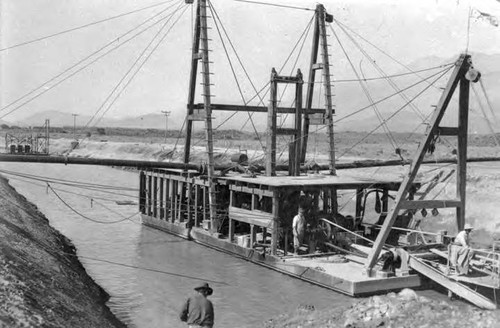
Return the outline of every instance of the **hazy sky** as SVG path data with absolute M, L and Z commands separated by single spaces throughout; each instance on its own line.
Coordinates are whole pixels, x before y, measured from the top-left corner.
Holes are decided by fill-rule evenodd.
M 110 108 L 113 98 L 106 99 L 138 58 L 145 58 L 150 52 L 140 55 L 162 25 L 158 24 L 55 87 L 51 89 L 58 79 L 48 83 L 42 90 L 48 91 L 5 117 L 4 120 L 15 121 L 39 111 L 54 110 L 79 114 L 92 115 L 101 108 L 107 111 L 106 117 L 132 116 L 171 110 L 175 118 L 185 116 L 190 58 L 192 10 L 178 0 L 0 0 L 0 49 L 157 4 L 162 4 L 139 12 L 30 44 L 0 51 L 1 83 L 0 88 L 1 117 L 30 98 L 5 108 L 10 103 L 38 87 L 113 40 L 113 46 L 121 44 L 131 35 L 116 39 L 162 10 L 171 7 L 161 17 L 182 5 L 168 24 L 167 29 L 179 18 L 175 25 Z M 470 6 L 500 18 L 500 0 L 370 0 L 332 1 L 322 1 L 327 10 L 338 20 L 403 62 L 410 63 L 428 56 L 451 58 L 464 51 L 467 43 L 467 18 Z M 268 81 L 271 67 L 280 67 L 312 17 L 313 11 L 280 8 L 239 2 L 232 0 L 212 0 L 213 5 L 254 84 L 258 90 Z M 241 102 L 228 65 L 214 23 L 209 23 L 212 27 L 209 33 L 214 42 L 211 49 L 215 102 L 230 100 L 235 103 Z M 471 19 L 469 50 L 489 54 L 500 53 L 500 27 L 496 27 L 484 20 Z M 332 35 L 331 45 L 334 74 L 338 77 L 352 77 L 341 52 Z M 276 0 L 271 2 L 313 9 L 317 1 L 286 1 Z M 310 40 L 304 44 L 303 57 L 297 64 L 305 71 L 310 51 Z M 247 100 L 253 93 L 250 82 L 243 82 L 242 87 Z M 241 68 L 235 67 L 240 78 L 245 75 Z M 332 24 L 337 33 L 341 34 L 336 25 Z M 115 90 L 120 93 L 124 84 Z M 40 91 L 36 91 L 31 97 L 38 95 Z M 237 59 L 231 54 L 234 64 Z

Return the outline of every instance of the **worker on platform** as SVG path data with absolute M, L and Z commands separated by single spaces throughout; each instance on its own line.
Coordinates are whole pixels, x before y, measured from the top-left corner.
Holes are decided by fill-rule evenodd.
M 206 282 L 201 285 L 193 289 L 197 292 L 195 294 L 187 299 L 182 308 L 180 314 L 180 320 L 187 323 L 189 328 L 199 327 L 212 328 L 214 324 L 214 311 L 212 302 L 206 297 L 212 295 L 213 289 Z
M 473 227 L 469 224 L 465 224 L 464 226 L 464 230 L 458 233 L 456 237 L 455 236 L 454 244 L 459 246 L 466 247 L 470 247 L 470 234 L 473 229 Z
M 473 256 L 473 252 L 470 246 L 470 234 L 473 228 L 470 224 L 465 224 L 464 228 L 465 229 L 458 233 L 453 242 L 450 246 L 449 254 L 451 267 L 460 275 L 464 275 L 468 273 L 470 260 Z
M 299 247 L 300 247 L 303 242 L 305 232 L 306 220 L 304 214 L 305 211 L 303 207 L 299 207 L 298 212 L 298 214 L 293 218 L 292 227 L 293 236 L 294 254 L 298 254 Z

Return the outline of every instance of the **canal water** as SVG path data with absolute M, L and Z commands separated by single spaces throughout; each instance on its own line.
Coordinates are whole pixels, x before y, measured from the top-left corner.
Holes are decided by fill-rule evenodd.
M 184 300 L 198 284 L 207 281 L 215 289 L 211 299 L 214 303 L 216 327 L 260 327 L 268 319 L 281 313 L 293 310 L 302 305 L 311 305 L 318 309 L 333 307 L 354 303 L 356 299 L 324 289 L 194 243 L 141 225 L 139 220 L 137 205 L 119 205 L 115 202 L 137 202 L 138 173 L 103 167 L 38 164 L 2 163 L 0 169 L 14 187 L 45 214 L 50 224 L 74 242 L 81 261 L 89 273 L 111 296 L 108 305 L 119 318 L 131 327 L 186 327 L 178 318 L 178 312 Z M 59 183 L 37 181 L 4 173 L 8 171 L 66 180 Z M 444 295 L 431 291 L 426 291 L 421 294 L 434 299 L 447 299 Z M 75 188 L 74 181 L 82 183 Z

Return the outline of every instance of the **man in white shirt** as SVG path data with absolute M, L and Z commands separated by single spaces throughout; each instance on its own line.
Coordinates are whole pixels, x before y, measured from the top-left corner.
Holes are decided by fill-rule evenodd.
M 294 250 L 295 254 L 298 254 L 298 250 L 300 246 L 303 242 L 306 222 L 304 214 L 304 209 L 301 207 L 299 207 L 298 213 L 293 219 L 292 226 L 293 238 Z
M 464 224 L 464 230 L 458 233 L 454 241 L 450 246 L 450 264 L 456 271 L 460 275 L 466 275 L 469 271 L 469 262 L 473 255 L 473 251 L 470 247 L 470 240 L 469 236 L 473 228 L 470 224 Z
M 470 242 L 469 237 L 470 233 L 473 229 L 473 227 L 469 224 L 465 224 L 464 229 L 463 231 L 459 232 L 455 238 L 454 243 L 454 244 L 459 245 L 465 247 L 470 247 Z

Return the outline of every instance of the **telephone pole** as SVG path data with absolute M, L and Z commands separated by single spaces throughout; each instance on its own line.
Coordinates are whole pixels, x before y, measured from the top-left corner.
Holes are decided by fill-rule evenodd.
M 74 118 L 74 127 L 73 132 L 74 140 L 78 140 L 76 138 L 76 117 L 79 115 L 77 114 L 72 114 L 72 115 Z
M 165 116 L 165 144 L 167 143 L 167 139 L 168 125 L 168 116 L 170 115 L 171 111 L 161 111 Z

